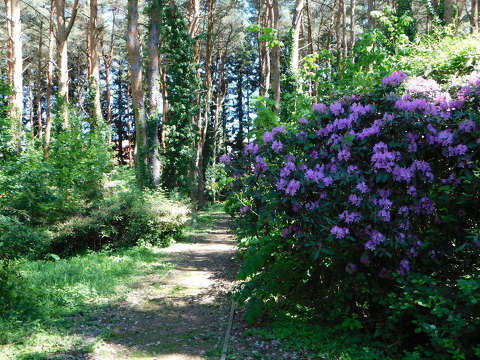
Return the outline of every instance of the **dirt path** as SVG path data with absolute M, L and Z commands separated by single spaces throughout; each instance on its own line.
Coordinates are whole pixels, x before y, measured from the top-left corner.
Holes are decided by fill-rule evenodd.
M 181 242 L 177 243 L 164 250 L 168 256 L 167 261 L 173 263 L 175 268 L 162 277 L 150 274 L 137 283 L 125 301 L 106 310 L 100 320 L 109 329 L 109 333 L 101 343 L 96 343 L 87 359 L 153 359 L 164 360 L 171 359 L 180 360 L 219 359 L 230 307 L 230 300 L 227 295 L 235 279 L 236 269 L 234 260 L 235 248 L 233 235 L 229 232 L 227 215 L 220 213 L 215 213 L 215 223 L 211 230 L 189 239 L 189 243 Z

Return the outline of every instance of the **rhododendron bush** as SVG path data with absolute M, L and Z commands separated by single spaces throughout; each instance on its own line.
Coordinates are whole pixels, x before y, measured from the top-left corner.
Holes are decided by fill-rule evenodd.
M 430 342 L 430 347 L 450 358 L 454 351 L 473 357 L 473 344 L 479 344 L 479 267 L 480 243 L 478 226 L 480 218 L 480 113 L 480 74 L 473 74 L 465 79 L 465 86 L 444 90 L 433 80 L 408 77 L 404 72 L 398 71 L 386 76 L 373 93 L 342 98 L 329 104 L 314 104 L 311 110 L 294 124 L 274 128 L 255 143 L 247 144 L 242 154 L 224 155 L 221 160 L 232 173 L 229 208 L 234 217 L 245 259 L 241 277 L 246 280 L 240 287 L 239 298 L 250 302 L 252 312 L 257 315 L 270 305 L 303 304 L 315 309 L 322 319 L 336 321 L 346 316 L 358 316 L 363 327 L 387 338 L 396 336 L 397 344 L 413 351 Z

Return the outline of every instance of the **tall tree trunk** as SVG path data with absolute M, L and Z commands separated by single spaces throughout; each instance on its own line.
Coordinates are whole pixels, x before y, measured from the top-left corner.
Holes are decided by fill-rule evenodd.
M 447 25 L 452 23 L 453 17 L 453 7 L 452 0 L 444 0 L 444 10 L 443 14 L 444 20 Z
M 33 75 L 33 71 L 31 69 L 28 74 L 28 94 L 29 114 L 29 123 L 31 130 L 31 136 L 33 141 L 35 137 L 34 120 L 34 104 L 32 84 L 33 84 L 32 79 Z
M 330 18 L 329 26 L 328 30 L 327 43 L 326 49 L 330 51 L 332 40 L 333 42 L 334 26 L 335 22 L 336 8 L 339 0 L 334 0 L 331 11 Z M 319 35 L 321 32 L 319 28 L 319 30 Z
M 95 131 L 103 118 L 102 113 L 100 99 L 100 91 L 99 84 L 100 74 L 99 66 L 100 68 L 99 58 L 98 43 L 100 32 L 98 22 L 98 5 L 97 0 L 90 0 L 90 15 L 88 24 L 89 34 L 88 33 L 89 41 L 89 49 L 88 53 L 90 66 L 89 67 L 90 115 L 90 123 L 91 131 Z
M 302 23 L 304 7 L 304 0 L 296 0 L 295 9 L 292 21 L 292 49 L 291 62 L 290 66 L 291 70 L 296 75 L 298 71 L 299 61 L 299 41 L 300 27 Z
M 146 185 L 148 181 L 146 177 L 148 176 L 146 157 L 147 144 L 146 123 L 145 117 L 144 98 L 142 83 L 142 57 L 140 51 L 140 46 L 138 38 L 138 0 L 128 0 L 128 19 L 127 42 L 127 46 L 131 79 L 132 101 L 135 123 L 136 145 L 137 150 L 135 159 L 136 175 L 137 185 L 142 188 Z
M 39 33 L 40 39 L 39 37 L 38 59 L 37 63 L 36 92 L 36 111 L 37 119 L 36 117 L 37 126 L 36 135 L 38 139 L 42 139 L 43 135 L 42 114 L 42 108 L 41 104 L 42 96 L 42 65 L 43 31 L 43 20 L 40 24 Z
M 307 27 L 308 43 L 309 53 L 310 55 L 314 53 L 313 38 L 312 33 L 311 14 L 308 0 L 305 0 L 305 5 L 307 16 Z
M 133 154 L 132 139 L 131 118 L 131 110 L 130 103 L 131 99 L 130 80 L 130 70 L 128 70 L 127 73 L 127 94 L 126 98 L 127 108 L 127 133 L 128 149 L 127 147 L 128 154 L 129 168 L 133 167 Z
M 167 73 L 166 65 L 161 65 L 159 69 L 160 69 L 160 73 L 161 83 L 160 81 L 162 96 L 162 123 L 160 131 L 160 140 L 162 149 L 164 154 L 166 153 L 166 133 L 165 129 L 168 117 L 168 113 L 169 105 L 168 100 L 167 83 L 167 79 L 166 77 Z
M 341 59 L 343 54 L 342 53 L 342 33 L 341 29 L 342 17 L 343 10 L 342 9 L 343 0 L 338 0 L 338 8 L 336 14 L 335 25 L 335 29 L 337 60 L 337 64 Z
M 472 32 L 476 33 L 479 29 L 479 6 L 480 0 L 471 0 L 471 20 Z
M 74 5 L 69 23 L 67 26 L 65 19 L 65 0 L 55 0 L 57 21 L 57 48 L 58 56 L 57 61 L 59 89 L 58 92 L 61 107 L 60 111 L 63 117 L 63 124 L 64 128 L 67 128 L 69 124 L 68 113 L 68 95 L 69 91 L 68 60 L 68 38 L 76 18 L 79 4 L 79 0 L 75 0 Z
M 280 48 L 277 43 L 272 49 L 271 55 L 271 59 L 273 74 L 273 87 L 275 106 L 275 113 L 278 115 L 280 111 L 280 100 L 281 94 L 280 81 L 281 73 L 280 52 Z M 273 27 L 276 31 L 278 37 L 279 29 L 279 9 L 278 0 L 269 0 L 271 8 L 271 15 Z
M 355 19 L 356 5 L 356 0 L 351 0 L 350 23 L 350 49 L 352 53 L 355 46 L 356 38 L 356 23 Z
M 225 64 L 225 54 L 222 49 L 220 56 L 219 73 L 219 77 L 217 81 L 216 88 L 216 103 L 214 123 L 213 140 L 214 144 L 213 149 L 213 166 L 216 162 L 217 153 L 218 149 L 218 142 L 219 122 L 227 92 L 227 88 L 225 80 L 224 70 Z
M 347 37 L 347 32 L 346 17 L 347 19 L 345 0 L 340 0 L 341 2 L 342 16 L 342 58 L 346 58 L 348 54 Z
M 9 68 L 8 74 L 9 78 L 9 84 L 13 90 L 13 96 L 9 98 L 9 115 L 12 121 L 14 140 L 14 144 L 18 153 L 20 153 L 21 147 L 21 140 L 23 124 L 22 116 L 23 114 L 23 60 L 22 47 L 21 13 L 20 0 L 6 0 L 7 24 L 8 29 L 7 32 L 9 36 L 8 42 Z
M 368 21 L 367 25 L 368 29 L 372 29 L 375 25 L 375 19 L 371 16 L 371 12 L 375 10 L 375 4 L 374 0 L 367 0 L 367 11 Z
M 45 138 L 45 145 L 44 149 L 45 153 L 45 159 L 49 159 L 50 143 L 52 121 L 51 117 L 52 109 L 53 80 L 53 65 L 54 57 L 53 52 L 54 30 L 54 10 L 55 12 L 54 1 L 56 0 L 51 0 L 50 14 L 49 27 L 49 38 L 48 53 L 47 76 L 47 102 L 46 115 Z
M 116 75 L 116 79 L 115 84 L 116 82 L 117 96 L 117 107 L 118 111 L 116 119 L 117 138 L 118 144 L 118 158 L 119 164 L 124 165 L 123 140 L 123 120 L 125 112 L 124 96 L 123 95 L 124 89 L 122 76 L 123 74 L 123 66 L 119 66 L 118 71 Z M 110 112 L 110 121 L 112 120 L 111 117 L 112 114 Z M 128 120 L 128 114 L 127 116 L 127 122 Z M 127 97 L 128 100 L 128 94 Z
M 114 10 L 113 12 L 112 29 L 108 53 L 107 51 L 106 53 L 102 43 L 102 56 L 104 61 L 105 71 L 106 98 L 107 114 L 107 123 L 110 127 L 112 123 L 112 116 L 111 93 L 111 88 L 110 79 L 111 67 L 113 59 L 114 50 L 115 28 L 116 11 Z
M 204 148 L 206 141 L 208 125 L 208 121 L 210 113 L 210 105 L 212 94 L 212 73 L 211 69 L 212 63 L 213 38 L 214 14 L 214 0 L 208 0 L 207 7 L 208 14 L 207 37 L 205 61 L 205 79 L 204 83 L 207 90 L 204 105 L 204 120 L 200 130 L 200 137 L 198 147 L 198 205 L 201 210 L 205 207 L 205 181 L 204 158 Z
M 160 72 L 159 67 L 159 53 L 158 49 L 159 43 L 159 37 L 160 33 L 158 25 L 159 19 L 159 11 L 157 2 L 153 2 L 150 6 L 150 26 L 149 49 L 149 63 L 148 82 L 149 106 L 148 129 L 149 143 L 151 148 L 151 153 L 148 154 L 152 175 L 153 185 L 157 187 L 160 183 L 160 178 L 161 166 L 159 156 L 159 143 L 158 132 L 159 118 L 158 103 L 160 94 L 159 85 L 159 76 Z
M 270 79 L 271 75 L 270 64 L 270 49 L 265 41 L 261 41 L 262 30 L 257 33 L 257 38 L 259 57 L 259 78 L 260 76 L 259 92 L 260 96 L 267 96 L 270 86 Z M 266 1 L 269 0 L 258 0 L 259 7 L 258 12 L 258 25 L 260 29 L 270 26 L 269 15 L 270 14 L 269 7 Z

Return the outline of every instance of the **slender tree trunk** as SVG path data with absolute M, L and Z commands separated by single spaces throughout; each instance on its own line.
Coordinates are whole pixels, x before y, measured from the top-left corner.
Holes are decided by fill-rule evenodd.
M 226 97 L 227 89 L 224 73 L 225 55 L 223 51 L 220 55 L 219 73 L 219 77 L 217 81 L 216 92 L 216 103 L 214 123 L 213 140 L 214 145 L 213 148 L 213 165 L 215 165 L 217 156 L 218 146 L 218 139 L 219 125 L 220 118 L 222 111 L 224 102 Z
M 280 53 L 280 49 L 277 44 L 272 48 L 271 58 L 273 73 L 273 87 L 275 106 L 275 113 L 278 115 L 280 111 L 280 101 L 281 93 L 280 82 L 281 72 Z M 271 16 L 273 20 L 273 27 L 276 31 L 278 36 L 279 28 L 279 11 L 278 0 L 270 0 L 271 8 Z
M 342 21 L 342 17 L 343 9 L 342 11 L 343 0 L 338 0 L 338 8 L 336 14 L 335 26 L 335 30 L 337 58 L 337 64 L 341 59 L 343 54 L 342 53 L 342 25 L 341 27 Z
M 352 53 L 355 46 L 356 38 L 356 23 L 355 19 L 356 5 L 356 0 L 351 0 L 350 22 L 350 50 Z
M 64 120 L 63 124 L 64 128 L 68 128 L 69 124 L 68 113 L 68 96 L 69 90 L 68 61 L 68 38 L 76 18 L 79 4 L 79 0 L 75 0 L 74 5 L 69 23 L 67 26 L 65 19 L 65 0 L 55 0 L 57 21 L 57 49 L 58 55 L 57 62 L 59 89 L 58 93 L 61 103 L 61 112 Z
M 100 32 L 98 22 L 98 5 L 97 0 L 90 0 L 90 15 L 88 24 L 89 34 L 89 50 L 88 54 L 89 58 L 89 68 L 90 112 L 90 123 L 91 131 L 95 131 L 98 127 L 103 118 L 102 113 L 100 99 L 100 90 L 99 86 L 100 72 L 100 65 L 99 58 L 98 43 Z
M 447 25 L 452 23 L 453 17 L 453 7 L 452 0 L 444 0 L 444 11 L 443 15 L 445 23 Z
M 128 159 L 130 168 L 133 167 L 133 154 L 132 139 L 131 118 L 131 111 L 130 102 L 131 98 L 130 81 L 130 70 L 128 70 L 127 75 L 128 80 L 127 83 L 127 95 L 126 99 L 127 105 L 127 136 L 128 146 L 127 150 L 128 152 Z
M 128 20 L 127 43 L 128 54 L 131 79 L 132 101 L 135 123 L 136 145 L 137 150 L 135 161 L 137 184 L 141 189 L 147 184 L 148 168 L 146 159 L 147 143 L 147 131 L 145 115 L 144 98 L 142 82 L 142 57 L 140 51 L 140 46 L 138 38 L 138 0 L 128 0 Z
M 198 146 L 198 204 L 200 209 L 205 208 L 205 181 L 204 156 L 204 148 L 206 141 L 208 125 L 208 121 L 210 112 L 210 105 L 212 94 L 212 73 L 211 69 L 212 63 L 213 38 L 214 14 L 214 0 L 208 0 L 207 7 L 208 15 L 207 36 L 205 63 L 205 79 L 204 83 L 207 90 L 204 106 L 204 121 L 200 130 L 200 138 Z
M 33 75 L 33 71 L 29 71 L 28 78 L 28 93 L 29 113 L 29 123 L 31 130 L 31 137 L 33 141 L 35 137 L 34 114 L 34 104 L 32 84 L 33 84 L 32 79 Z
M 345 0 L 340 0 L 341 2 L 342 16 L 342 54 L 343 58 L 346 58 L 348 54 L 347 37 L 347 28 L 346 21 L 347 17 L 346 10 Z
M 479 5 L 480 1 L 478 0 L 471 0 L 471 20 L 472 32 L 477 33 L 479 29 Z
M 45 138 L 45 159 L 49 159 L 50 143 L 52 121 L 51 117 L 52 107 L 53 81 L 53 64 L 54 58 L 53 52 L 54 30 L 54 10 L 55 12 L 54 1 L 56 0 L 51 0 L 50 14 L 49 27 L 49 36 L 48 53 L 47 76 L 47 102 L 46 115 Z
M 162 149 L 164 154 L 166 153 L 166 133 L 165 128 L 167 123 L 168 115 L 168 109 L 169 105 L 168 100 L 167 84 L 166 71 L 167 73 L 166 65 L 162 65 L 159 69 L 160 69 L 161 84 L 162 100 L 162 123 L 160 131 L 160 140 Z
M 329 50 L 330 50 L 333 39 L 334 28 L 336 11 L 337 4 L 339 0 L 334 0 L 334 2 L 331 10 L 328 34 L 327 39 L 327 44 L 326 49 Z M 321 32 L 319 28 L 319 30 L 319 35 Z
M 7 52 L 9 56 L 8 61 L 9 62 L 8 69 L 9 84 L 13 90 L 13 96 L 9 98 L 9 115 L 12 120 L 14 142 L 17 152 L 20 153 L 21 147 L 21 140 L 23 124 L 22 115 L 23 117 L 23 60 L 22 47 L 21 13 L 20 0 L 6 0 L 7 29 L 7 34 L 9 35 Z
M 257 38 L 259 57 L 259 66 L 260 64 L 259 73 L 260 79 L 259 92 L 260 96 L 267 96 L 270 86 L 270 79 L 271 75 L 270 64 L 270 49 L 267 45 L 265 41 L 260 41 L 261 35 L 261 30 L 257 34 Z M 260 29 L 270 26 L 269 15 L 270 14 L 269 7 L 266 2 L 267 0 L 259 0 L 258 21 L 258 25 Z
M 314 53 L 313 40 L 312 32 L 311 15 L 309 3 L 309 0 L 305 0 L 305 5 L 307 16 L 307 28 L 308 42 L 309 54 L 313 54 Z
M 118 111 L 116 119 L 117 136 L 118 146 L 118 158 L 119 164 L 124 165 L 123 139 L 123 120 L 125 112 L 125 106 L 123 93 L 124 91 L 123 81 L 122 77 L 123 73 L 123 67 L 120 65 L 117 73 L 116 78 L 117 100 L 117 107 Z M 112 114 L 110 112 L 110 121 L 112 120 L 111 117 Z M 127 122 L 128 120 L 128 113 L 127 115 Z M 128 100 L 128 94 L 127 97 Z
M 375 10 L 375 5 L 374 0 L 367 0 L 367 9 L 368 21 L 367 25 L 368 29 L 372 29 L 374 27 L 375 23 L 375 19 L 371 16 L 371 12 Z
M 157 187 L 160 183 L 160 178 L 161 166 L 159 156 L 159 145 L 158 130 L 159 118 L 158 103 L 160 94 L 159 85 L 159 76 L 160 72 L 159 67 L 159 54 L 158 50 L 160 33 L 158 25 L 159 16 L 158 11 L 158 4 L 154 1 L 150 6 L 150 26 L 149 49 L 149 64 L 148 83 L 149 105 L 148 130 L 149 142 L 152 148 L 151 152 L 148 157 L 149 158 L 152 175 L 153 185 Z
M 110 77 L 112 61 L 113 61 L 114 47 L 115 31 L 116 21 L 115 23 L 116 15 L 116 10 L 113 11 L 112 29 L 110 41 L 109 48 L 108 52 L 106 53 L 102 42 L 102 56 L 104 61 L 105 71 L 106 100 L 107 112 L 107 122 L 109 129 L 112 124 L 112 120 L 111 87 L 111 82 Z M 120 80 L 119 84 L 122 82 Z
M 36 136 L 41 140 L 43 136 L 42 113 L 42 108 L 41 104 L 42 94 L 42 59 L 43 37 L 43 20 L 40 24 L 39 32 L 40 32 L 38 55 L 37 67 L 36 88 L 36 109 L 37 119 L 36 117 L 37 127 Z
M 292 73 L 297 74 L 298 70 L 299 62 L 299 39 L 300 27 L 302 23 L 304 7 L 304 0 L 296 0 L 295 9 L 292 21 L 292 51 L 291 62 L 290 66 Z

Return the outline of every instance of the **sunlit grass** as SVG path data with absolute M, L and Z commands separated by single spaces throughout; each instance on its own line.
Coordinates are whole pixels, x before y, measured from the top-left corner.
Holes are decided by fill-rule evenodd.
M 110 303 L 120 300 L 128 293 L 130 285 L 143 275 L 154 272 L 163 274 L 172 266 L 165 261 L 160 248 L 147 246 L 138 246 L 115 252 L 105 251 L 76 256 L 72 258 L 55 261 L 24 261 L 17 264 L 18 271 L 22 276 L 23 287 L 18 291 L 23 291 L 25 299 L 11 312 L 0 316 L 0 359 L 41 359 L 63 351 L 85 351 L 86 343 L 77 335 L 71 334 L 69 320 L 72 316 L 82 315 L 87 322 L 89 314 Z M 88 321 L 84 326 L 89 326 Z
M 210 206 L 204 210 L 192 214 L 190 219 L 186 225 L 183 232 L 183 240 L 187 242 L 194 236 L 212 229 L 215 223 L 218 214 L 224 212 L 224 203 L 217 203 Z

